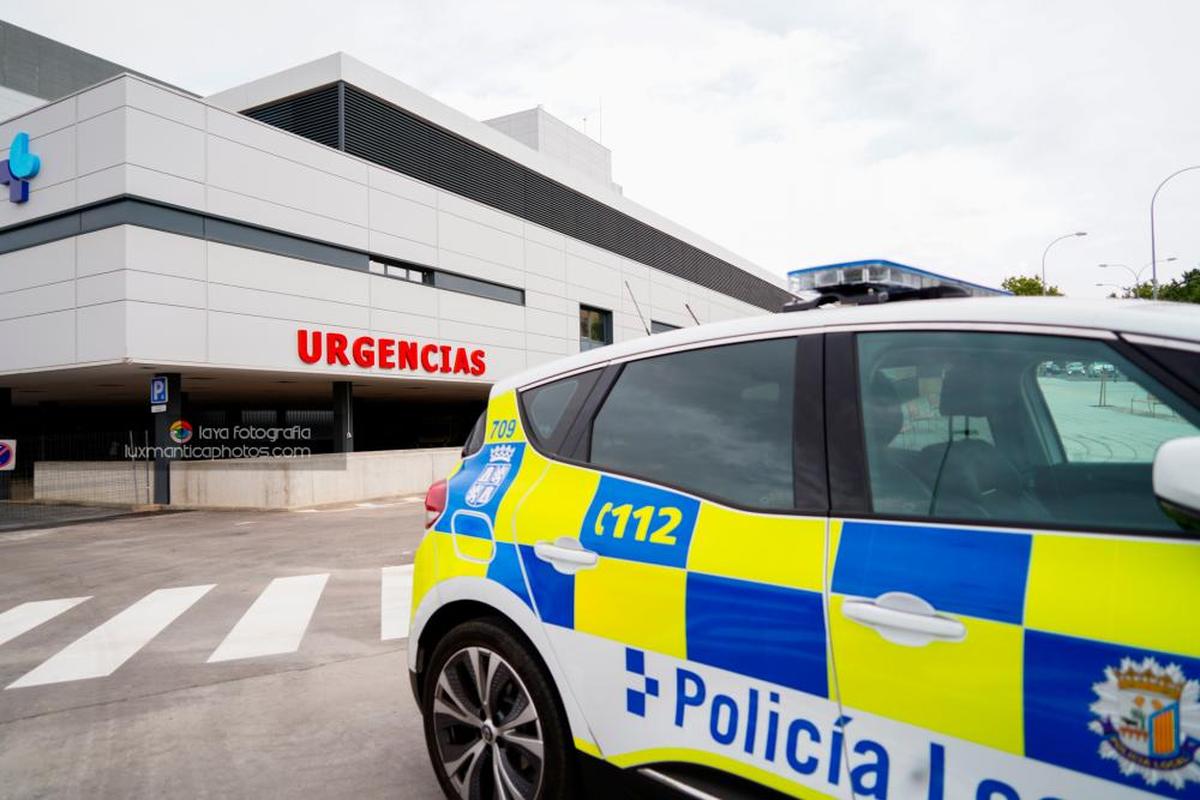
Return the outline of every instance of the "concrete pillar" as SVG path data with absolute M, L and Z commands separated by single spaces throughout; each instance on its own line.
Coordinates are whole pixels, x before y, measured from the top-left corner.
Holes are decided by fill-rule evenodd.
M 170 427 L 174 422 L 183 418 L 183 409 L 180 373 L 165 373 L 160 375 L 167 378 L 168 390 L 168 399 L 166 411 L 153 414 L 154 444 L 155 448 L 168 448 L 179 445 L 170 438 Z M 158 450 L 154 462 L 154 504 L 168 505 L 170 501 L 170 459 L 162 455 L 163 450 Z
M 352 381 L 338 381 L 333 383 L 333 408 L 334 414 L 332 452 L 354 452 L 353 429 L 353 404 Z

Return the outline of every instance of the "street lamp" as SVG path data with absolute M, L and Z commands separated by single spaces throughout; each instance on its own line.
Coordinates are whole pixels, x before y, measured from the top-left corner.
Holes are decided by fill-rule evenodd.
M 1126 287 L 1123 287 L 1117 284 L 1100 282 L 1095 284 L 1096 287 L 1108 287 L 1117 289 L 1122 291 L 1126 291 Z
M 1096 264 L 1102 270 L 1108 267 L 1120 266 L 1122 270 L 1127 272 L 1133 276 L 1134 285 L 1141 285 L 1141 273 L 1146 271 L 1146 267 L 1151 265 L 1150 261 L 1146 261 L 1138 271 L 1134 272 L 1133 267 L 1126 264 Z M 1167 264 L 1171 261 L 1181 260 L 1172 255 L 1171 258 L 1163 258 L 1163 264 Z
M 1200 165 L 1193 165 L 1175 171 L 1162 180 L 1152 195 L 1150 206 L 1150 225 L 1152 280 L 1152 299 L 1158 299 L 1158 286 L 1156 264 L 1155 211 L 1155 202 L 1159 193 L 1166 183 L 1184 172 L 1200 169 Z
M 1132 268 L 1125 264 L 1117 263 L 1104 263 L 1098 264 L 1098 268 L 1123 268 L 1133 276 L 1135 288 L 1141 284 L 1140 276 L 1145 269 L 1150 266 L 1152 262 L 1148 262 L 1135 272 Z M 1162 260 L 1162 263 L 1167 263 L 1177 261 L 1177 257 L 1172 256 Z
M 1074 232 L 1059 237 L 1051 241 L 1046 247 L 1043 253 L 1042 260 L 1042 294 L 1046 294 L 1047 289 L 1046 276 L 1046 270 L 1045 266 L 1047 254 L 1053 245 L 1068 238 L 1087 236 L 1087 232 Z

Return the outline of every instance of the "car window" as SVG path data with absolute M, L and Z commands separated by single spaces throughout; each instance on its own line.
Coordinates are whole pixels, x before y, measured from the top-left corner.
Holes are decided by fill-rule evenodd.
M 1061 371 L 1052 371 L 1039 374 L 1037 384 L 1052 418 L 1063 446 L 1065 461 L 1078 463 L 1128 463 L 1151 464 L 1159 445 L 1171 439 L 1195 435 L 1198 430 L 1159 396 L 1163 389 L 1139 370 L 1114 353 L 1107 361 L 1091 362 L 1083 374 L 1068 375 Z
M 478 418 L 470 433 L 461 453 L 462 457 L 466 458 L 478 452 L 485 440 L 486 422 L 486 409 Z
M 1151 479 L 1153 456 L 1162 441 L 1197 434 L 1200 414 L 1102 341 L 1062 337 L 996 333 L 890 332 L 858 335 L 859 386 L 872 508 L 878 513 L 912 517 L 1154 531 L 1178 529 L 1154 501 Z
M 573 402 L 582 400 L 599 375 L 599 369 L 545 384 L 523 392 L 520 398 L 525 417 L 531 428 L 533 436 L 537 442 L 545 447 L 554 443 L 572 419 L 567 413 Z
M 627 363 L 593 421 L 590 461 L 598 466 L 642 477 L 751 508 L 780 509 L 793 507 L 792 426 L 796 345 L 794 339 L 780 339 L 700 349 Z

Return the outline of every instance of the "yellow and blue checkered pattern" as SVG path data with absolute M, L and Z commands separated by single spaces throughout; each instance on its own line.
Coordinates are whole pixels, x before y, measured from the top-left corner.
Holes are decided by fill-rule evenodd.
M 546 459 L 527 446 L 511 392 L 492 400 L 485 446 L 451 478 L 450 501 L 454 510 L 492 458 L 493 446 L 512 446 L 513 467 L 496 497 L 481 509 L 493 528 L 484 534 L 468 516 L 456 530 L 447 511 L 417 558 L 416 599 L 439 580 L 458 575 L 485 576 L 509 588 L 547 623 L 722 669 L 830 698 L 836 655 L 838 698 L 847 706 L 928 730 L 1144 789 L 1147 782 L 1097 755 L 1100 737 L 1089 729 L 1095 684 L 1126 658 L 1178 665 L 1189 678 L 1200 678 L 1200 542 L 838 520 L 830 525 L 828 573 L 825 566 L 826 520 L 739 511 L 669 490 Z M 840 613 L 845 599 L 898 591 L 916 594 L 966 625 L 964 640 L 900 647 Z M 565 576 L 533 554 L 535 543 L 570 536 L 604 556 L 594 568 Z M 1171 796 L 1200 799 L 1200 784 L 1190 783 Z M 821 593 L 827 581 L 831 591 L 828 616 Z
M 547 462 L 540 480 L 516 513 L 516 535 L 537 610 L 545 622 L 622 642 L 628 645 L 714 666 L 828 698 L 830 684 L 821 586 L 824 557 L 824 520 L 739 512 L 680 493 L 564 464 Z M 565 576 L 532 554 L 532 544 L 559 536 L 578 536 L 584 545 L 602 555 L 596 568 Z M 626 533 L 618 539 L 615 529 L 622 514 L 628 517 Z M 638 517 L 648 520 L 639 539 Z M 654 536 L 671 526 L 657 544 Z
M 1089 729 L 1095 684 L 1104 680 L 1106 667 L 1118 667 L 1124 658 L 1178 664 L 1187 676 L 1200 679 L 1200 543 L 1099 535 L 1037 533 L 856 521 L 833 525 L 830 623 L 841 699 L 846 705 L 927 729 L 1143 789 L 1148 785 L 1140 776 L 1124 776 L 1115 762 L 1098 756 L 1100 737 Z M 874 597 L 886 591 L 909 591 L 963 622 L 968 632 L 961 642 L 936 642 L 917 648 L 897 646 L 840 614 L 843 601 L 850 596 Z M 1200 786 L 1193 784 L 1171 796 L 1200 798 Z

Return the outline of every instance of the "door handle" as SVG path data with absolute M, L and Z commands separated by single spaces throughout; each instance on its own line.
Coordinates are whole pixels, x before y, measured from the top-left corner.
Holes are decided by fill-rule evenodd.
M 932 641 L 962 641 L 966 635 L 966 626 L 958 620 L 939 614 L 934 607 L 922 598 L 903 592 L 888 592 L 874 599 L 851 598 L 843 601 L 842 612 L 846 618 L 875 629 L 883 638 L 893 643 L 910 646 L 922 646 Z
M 572 575 L 581 570 L 594 567 L 598 562 L 598 553 L 584 548 L 579 540 L 571 537 L 561 537 L 553 542 L 546 541 L 535 543 L 534 552 L 537 557 L 549 563 L 559 572 L 563 574 Z

